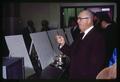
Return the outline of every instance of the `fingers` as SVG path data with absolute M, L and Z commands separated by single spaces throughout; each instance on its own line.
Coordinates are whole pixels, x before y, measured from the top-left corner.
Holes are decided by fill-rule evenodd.
M 56 38 L 58 43 L 62 43 L 63 41 L 62 42 L 63 38 L 63 37 L 59 35 L 57 35 Z
M 63 37 L 64 36 L 57 35 L 56 38 L 57 42 L 61 45 L 64 45 L 65 41 Z

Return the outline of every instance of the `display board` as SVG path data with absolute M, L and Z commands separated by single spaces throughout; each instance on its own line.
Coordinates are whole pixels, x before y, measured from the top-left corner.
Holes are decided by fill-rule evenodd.
M 14 57 L 23 57 L 24 58 L 25 70 L 25 78 L 29 76 L 30 75 L 34 74 L 35 72 L 33 68 L 32 64 L 28 55 L 27 49 L 24 42 L 23 37 L 22 35 L 13 35 L 9 36 L 5 36 L 5 38 L 8 48 L 10 52 L 9 56 Z

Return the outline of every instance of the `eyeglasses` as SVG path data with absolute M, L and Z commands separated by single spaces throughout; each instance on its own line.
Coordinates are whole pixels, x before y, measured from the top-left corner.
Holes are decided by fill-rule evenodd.
M 76 18 L 79 20 L 85 19 L 89 19 L 91 17 L 85 17 L 83 18 L 81 17 Z

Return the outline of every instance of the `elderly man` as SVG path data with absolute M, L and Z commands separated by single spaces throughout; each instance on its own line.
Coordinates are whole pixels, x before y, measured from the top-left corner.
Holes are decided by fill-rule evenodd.
M 79 28 L 81 31 L 79 36 L 78 39 L 69 46 L 66 43 L 65 45 L 65 41 L 63 37 L 64 36 L 57 35 L 56 38 L 57 41 L 60 45 L 60 50 L 65 54 L 69 56 L 70 56 L 71 62 L 70 61 L 69 75 L 69 79 L 95 79 L 97 75 L 100 71 L 101 70 L 105 67 L 106 57 L 106 51 L 105 42 L 103 37 L 101 33 L 94 27 L 93 22 L 93 15 L 91 11 L 87 10 L 83 10 L 83 12 L 82 10 L 78 16 L 78 18 L 77 22 L 79 26 Z

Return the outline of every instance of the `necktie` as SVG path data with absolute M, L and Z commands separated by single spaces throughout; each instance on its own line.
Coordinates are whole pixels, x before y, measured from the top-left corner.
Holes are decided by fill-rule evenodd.
M 84 32 L 83 32 L 81 33 L 80 34 L 80 38 L 81 40 L 84 35 Z

